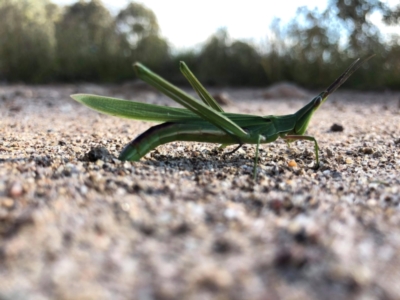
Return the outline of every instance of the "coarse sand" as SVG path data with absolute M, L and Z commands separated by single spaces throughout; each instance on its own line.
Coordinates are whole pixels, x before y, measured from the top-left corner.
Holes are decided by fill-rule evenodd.
M 101 115 L 73 101 L 68 95 L 79 92 L 93 93 L 168 105 L 175 104 L 152 90 L 82 84 L 78 85 L 46 86 L 0 85 L 0 299 L 289 299 L 400 299 L 400 93 L 338 91 L 324 104 L 311 121 L 308 133 L 316 138 L 320 146 L 321 167 L 314 171 L 315 158 L 312 141 L 295 141 L 290 148 L 282 140 L 261 146 L 257 180 L 252 179 L 255 146 L 246 145 L 233 154 L 225 157 L 215 144 L 173 142 L 159 147 L 137 162 L 122 162 L 116 159 L 123 146 L 152 125 L 148 123 Z M 215 89 L 214 93 L 226 93 L 232 101 L 226 111 L 267 115 L 280 115 L 294 112 L 308 101 L 303 99 L 263 99 L 263 89 Z M 334 124 L 343 128 L 332 130 Z

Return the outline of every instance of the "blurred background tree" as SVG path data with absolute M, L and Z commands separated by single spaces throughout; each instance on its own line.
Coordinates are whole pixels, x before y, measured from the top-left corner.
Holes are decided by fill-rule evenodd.
M 130 46 L 133 47 L 141 40 L 146 37 L 159 34 L 159 27 L 157 19 L 154 13 L 149 9 L 142 5 L 137 3 L 132 2 L 127 5 L 127 7 L 120 11 L 116 18 L 117 25 L 119 32 L 123 35 Z
M 399 35 L 393 36 L 389 39 L 382 36 L 379 30 L 371 21 L 371 15 L 377 12 L 381 13 L 384 19 L 388 25 L 398 25 L 400 5 L 396 9 L 391 9 L 380 1 L 376 0 L 330 0 L 327 9 L 321 12 L 303 7 L 299 8 L 296 17 L 288 24 L 282 27 L 276 20 L 272 27 L 275 39 L 271 43 L 279 45 L 279 54 L 273 44 L 263 59 L 263 65 L 271 81 L 288 80 L 296 82 L 308 87 L 324 87 L 334 80 L 335 76 L 348 66 L 356 58 L 376 54 L 376 56 L 364 66 L 370 72 L 357 72 L 344 85 L 355 88 L 380 88 L 385 87 L 400 88 L 399 49 Z M 274 72 L 275 68 L 279 72 Z
M 132 67 L 132 63 L 138 61 L 142 62 L 155 71 L 161 73 L 167 68 L 170 61 L 170 49 L 168 43 L 159 34 L 160 31 L 157 19 L 153 11 L 138 3 L 130 2 L 126 8 L 120 11 L 116 18 L 116 26 L 118 33 L 121 38 L 120 49 L 120 53 L 121 57 L 119 70 L 122 77 L 128 78 L 133 76 Z
M 270 37 L 264 46 L 231 39 L 226 29 L 217 30 L 201 47 L 178 52 L 172 51 L 166 39 L 162 37 L 156 15 L 143 5 L 132 1 L 121 11 L 111 15 L 100 0 L 78 0 L 75 4 L 62 8 L 46 0 L 0 0 L 0 79 L 13 82 L 19 81 L 35 83 L 58 81 L 122 82 L 133 78 L 132 62 L 139 61 L 176 83 L 187 83 L 179 71 L 178 62 L 183 59 L 203 83 L 210 85 L 263 86 L 279 81 L 293 81 L 306 87 L 315 88 L 325 87 L 357 57 L 364 57 L 373 53 L 378 55 L 363 67 L 367 72 L 358 72 L 345 84 L 350 88 L 400 88 L 400 35 L 383 36 L 372 20 L 372 16 L 379 15 L 388 26 L 400 25 L 400 4 L 390 8 L 385 2 L 377 0 L 328 0 L 328 8 L 323 11 L 311 10 L 305 7 L 298 9 L 297 14 L 287 25 L 276 19 L 271 24 Z
M 384 7 L 384 14 L 383 19 L 386 24 L 391 25 L 396 25 L 400 24 L 400 4 L 397 5 L 397 6 L 391 9 L 387 7 Z
M 400 32 L 391 36 L 391 38 L 387 44 L 387 48 L 388 48 L 383 65 L 385 72 L 383 81 L 385 86 L 392 88 L 399 89 L 400 81 Z M 391 9 L 388 7 L 384 7 L 383 21 L 388 25 L 393 26 L 400 25 L 400 4 L 399 4 Z
M 198 65 L 196 74 L 198 74 L 200 80 L 206 84 L 211 85 L 263 85 L 266 81 L 266 75 L 261 66 L 261 55 L 249 44 L 242 41 L 232 41 L 229 37 L 228 33 L 226 29 L 221 29 L 209 39 L 203 47 L 198 56 Z
M 41 82 L 49 80 L 54 76 L 54 57 L 55 53 L 54 48 L 56 42 L 54 34 L 55 28 L 55 23 L 58 17 L 58 7 L 46 0 L 0 0 L 0 77 L 6 80 L 11 81 Z
M 93 0 L 89 2 L 80 1 L 66 8 L 60 20 L 56 24 L 57 56 L 58 78 L 64 81 L 78 80 L 93 81 L 112 81 L 118 72 L 114 60 L 119 54 L 119 38 L 116 33 L 115 26 L 115 22 L 109 11 L 105 8 L 99 0 Z

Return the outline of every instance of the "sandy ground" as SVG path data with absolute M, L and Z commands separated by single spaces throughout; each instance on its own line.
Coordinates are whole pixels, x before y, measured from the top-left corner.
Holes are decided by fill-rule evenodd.
M 251 178 L 255 147 L 247 145 L 229 157 L 223 157 L 214 144 L 174 143 L 158 147 L 139 162 L 120 162 L 116 158 L 124 144 L 152 125 L 147 123 L 101 115 L 74 102 L 67 96 L 78 91 L 132 98 L 135 92 L 127 87 L 103 87 L 90 85 L 40 87 L 0 85 L 0 299 L 366 299 L 400 299 L 400 93 L 359 93 L 338 90 L 313 118 L 308 133 L 319 140 L 322 166 L 319 170 L 311 169 L 315 161 L 312 142 L 295 142 L 290 149 L 282 141 L 262 146 L 257 181 Z M 232 90 L 224 90 L 233 99 L 228 111 L 266 115 L 292 113 L 308 101 L 297 99 L 262 99 L 263 90 Z M 174 104 L 153 91 L 136 91 L 137 100 L 170 105 Z M 345 127 L 343 132 L 334 132 L 330 129 L 334 122 Z

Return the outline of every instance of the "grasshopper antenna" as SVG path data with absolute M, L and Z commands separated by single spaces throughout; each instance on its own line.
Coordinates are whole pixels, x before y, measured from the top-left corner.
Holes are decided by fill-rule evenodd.
M 359 58 L 352 63 L 344 72 L 341 76 L 340 76 L 327 88 L 325 92 L 326 93 L 325 97 L 331 94 L 335 91 L 362 65 L 371 58 L 376 55 L 374 54 L 362 60 Z

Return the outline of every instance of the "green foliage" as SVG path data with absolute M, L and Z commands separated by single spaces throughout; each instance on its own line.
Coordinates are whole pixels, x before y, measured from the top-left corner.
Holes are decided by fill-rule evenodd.
M 336 64 L 340 60 L 339 49 L 339 37 L 332 33 L 328 25 L 324 20 L 325 16 L 317 11 L 310 11 L 303 7 L 298 10 L 296 21 L 292 21 L 289 25 L 288 30 L 288 37 L 292 46 L 289 55 L 292 65 L 291 76 L 293 80 L 303 85 L 309 85 L 311 82 L 314 87 L 324 86 L 326 82 L 332 82 L 337 74 L 335 70 L 332 70 L 332 66 L 328 66 L 327 61 L 335 61 Z M 304 72 L 305 68 L 308 72 Z
M 328 8 L 324 11 L 310 10 L 304 7 L 299 9 L 295 18 L 287 24 L 281 24 L 278 19 L 272 22 L 270 39 L 262 54 L 256 46 L 242 41 L 232 40 L 225 29 L 218 30 L 198 49 L 175 53 L 171 51 L 167 42 L 160 34 L 160 28 L 154 13 L 144 6 L 132 1 L 115 16 L 111 15 L 100 0 L 79 0 L 75 3 L 62 9 L 48 0 L 0 0 L 0 80 L 33 82 L 70 81 L 120 82 L 133 79 L 132 63 L 139 61 L 175 83 L 188 84 L 177 68 L 179 61 L 185 61 L 201 81 L 208 85 L 263 86 L 279 81 L 292 81 L 307 87 L 316 88 L 326 87 L 355 57 L 363 57 L 376 53 L 375 57 L 362 67 L 366 72 L 358 72 L 344 85 L 354 88 L 400 88 L 400 36 L 384 37 L 371 20 L 371 14 L 379 13 L 386 24 L 393 26 L 400 24 L 400 6 L 390 7 L 385 2 L 377 0 L 329 0 Z
M 203 48 L 199 55 L 198 75 L 201 81 L 207 84 L 213 85 L 217 84 L 221 85 L 263 85 L 266 81 L 266 76 L 261 65 L 261 56 L 252 46 L 244 42 L 238 41 L 230 41 L 227 31 L 223 29 L 218 31 L 215 35 L 210 38 Z
M 11 81 L 19 81 L 40 82 L 45 81 L 50 79 L 54 72 L 54 47 L 55 43 L 54 32 L 54 19 L 57 15 L 57 8 L 46 0 L 1 0 L 0 6 L 0 76 Z
M 391 9 L 387 7 L 383 8 L 384 14 L 383 18 L 384 22 L 388 25 L 396 25 L 400 24 L 400 4 L 398 4 L 395 8 Z
M 263 66 L 271 81 L 278 81 L 284 79 L 299 83 L 304 86 L 315 87 L 325 87 L 334 79 L 335 75 L 343 69 L 356 57 L 365 57 L 375 52 L 376 56 L 363 67 L 366 72 L 357 72 L 344 86 L 356 88 L 376 88 L 390 86 L 396 88 L 400 88 L 400 80 L 398 68 L 398 62 L 400 58 L 398 50 L 398 36 L 394 37 L 392 41 L 385 40 L 378 29 L 370 20 L 370 15 L 376 12 L 380 12 L 388 24 L 397 18 L 398 11 L 389 8 L 380 1 L 376 0 L 331 0 L 326 11 L 320 12 L 315 10 L 311 11 L 304 7 L 299 9 L 295 18 L 286 26 L 280 26 L 279 22 L 275 21 L 272 28 L 274 39 L 268 53 L 263 59 Z
M 112 80 L 117 71 L 113 61 L 119 53 L 119 39 L 115 30 L 115 23 L 113 18 L 107 9 L 97 0 L 93 0 L 89 2 L 81 1 L 67 7 L 61 19 L 56 25 L 57 53 L 59 73 L 60 80 L 86 80 L 97 81 Z
M 144 37 L 138 41 L 137 45 L 134 50 L 134 57 L 133 55 L 135 61 L 141 61 L 145 63 L 149 68 L 156 70 L 161 68 L 159 67 L 169 62 L 170 57 L 169 52 L 169 46 L 165 40 L 156 35 L 150 35 Z
M 169 45 L 163 38 L 159 36 L 159 27 L 156 16 L 151 10 L 140 4 L 133 3 L 128 4 L 126 8 L 120 11 L 116 18 L 116 27 L 121 40 L 120 47 L 120 61 L 119 73 L 123 80 L 132 77 L 132 63 L 138 61 L 143 63 L 154 70 L 162 73 L 167 67 L 170 60 Z
M 123 35 L 131 47 L 135 47 L 136 44 L 142 39 L 149 36 L 157 36 L 159 33 L 159 27 L 156 16 L 151 10 L 140 4 L 131 2 L 127 6 L 126 8 L 120 11 L 116 18 L 116 21 L 119 32 Z

